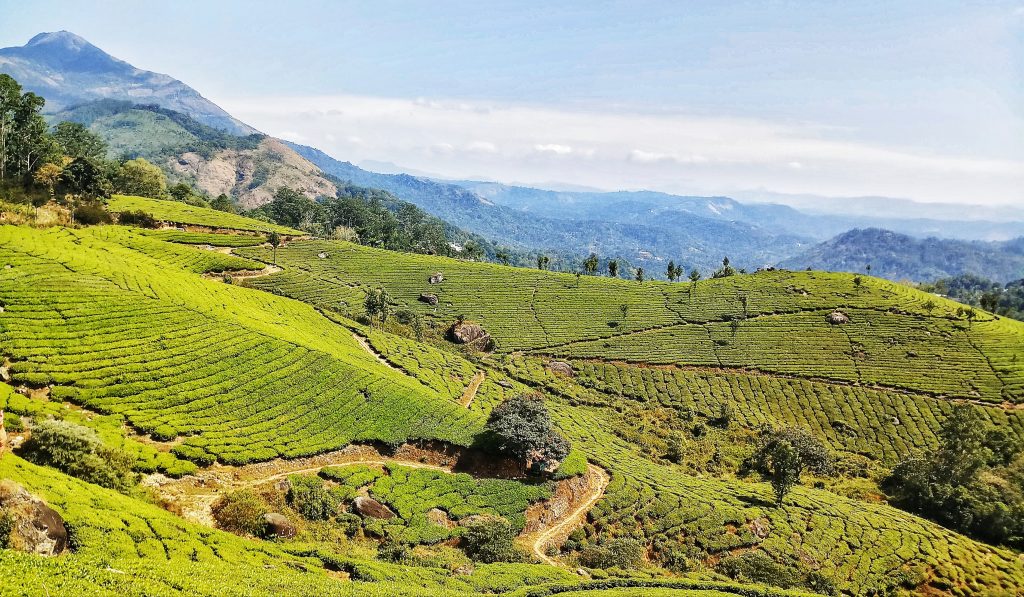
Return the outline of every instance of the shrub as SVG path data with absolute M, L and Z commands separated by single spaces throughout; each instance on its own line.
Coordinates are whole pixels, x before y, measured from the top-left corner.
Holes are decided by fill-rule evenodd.
M 89 225 L 108 224 L 113 221 L 111 215 L 98 203 L 85 203 L 75 208 L 73 213 L 74 221 L 83 225 Z
M 604 545 L 587 547 L 580 555 L 580 563 L 589 568 L 619 568 L 625 570 L 634 569 L 640 566 L 643 561 L 645 549 L 642 543 L 634 539 L 626 538 L 620 538 L 611 541 Z
M 122 211 L 117 214 L 118 223 L 123 225 L 154 229 L 159 227 L 159 222 L 150 214 L 141 210 L 135 210 L 131 211 Z
M 483 517 L 468 524 L 462 537 L 461 544 L 463 550 L 473 560 L 484 563 L 507 562 L 519 562 L 523 560 L 523 556 L 513 543 L 517 533 L 513 526 L 505 518 L 495 517 Z
M 103 445 L 99 437 L 94 430 L 65 421 L 47 420 L 35 426 L 31 435 L 20 450 L 20 455 L 33 463 L 53 467 L 85 481 L 124 492 L 128 491 L 136 483 L 136 476 L 132 470 L 137 461 L 136 457 L 121 450 Z
M 750 551 L 737 556 L 731 556 L 723 559 L 717 566 L 717 571 L 734 580 L 747 583 L 766 584 L 786 588 L 802 585 L 803 577 L 796 569 L 778 564 L 762 551 Z
M 24 431 L 24 423 L 18 415 L 14 413 L 9 412 L 4 414 L 4 428 L 9 432 L 20 432 Z
M 328 520 L 336 513 L 339 500 L 335 494 L 329 491 L 322 479 L 313 475 L 296 475 L 289 477 L 290 487 L 288 495 L 288 500 L 291 506 L 302 516 L 308 520 Z
M 250 490 L 242 489 L 222 496 L 213 505 L 211 510 L 213 517 L 219 528 L 235 533 L 259 536 L 263 534 L 266 525 L 264 517 L 269 511 L 265 502 L 260 496 Z

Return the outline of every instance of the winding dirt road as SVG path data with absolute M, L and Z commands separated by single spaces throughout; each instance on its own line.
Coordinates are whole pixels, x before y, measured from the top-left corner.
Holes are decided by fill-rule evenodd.
M 545 550 L 548 545 L 563 541 L 577 528 L 582 525 L 588 513 L 603 495 L 610 481 L 608 473 L 596 465 L 589 464 L 587 474 L 590 479 L 589 483 L 591 490 L 586 499 L 575 509 L 546 528 L 520 538 L 531 546 L 532 552 L 545 563 L 555 566 L 565 565 L 545 554 Z

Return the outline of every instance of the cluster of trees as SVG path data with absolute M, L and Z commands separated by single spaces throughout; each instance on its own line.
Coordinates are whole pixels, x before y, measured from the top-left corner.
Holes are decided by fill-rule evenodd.
M 910 458 L 900 463 L 883 484 L 897 506 L 932 519 L 946 526 L 992 543 L 1006 545 L 1019 549 L 1024 548 L 1024 456 L 1020 440 L 1008 430 L 993 427 L 984 420 L 973 406 L 957 405 L 942 425 L 939 434 L 940 446 L 926 456 Z
M 924 291 L 942 295 L 974 307 L 978 307 L 995 314 L 1024 321 L 1024 279 L 1010 282 L 1004 285 L 973 274 L 964 274 L 958 276 L 940 279 L 932 283 L 922 284 L 918 287 Z
M 248 214 L 255 217 L 287 226 L 304 230 L 311 234 L 393 250 L 429 254 L 450 255 L 452 251 L 444 223 L 411 204 L 399 201 L 384 191 L 346 185 L 339 187 L 338 196 L 314 201 L 298 191 L 287 188 L 279 188 L 271 202 Z M 478 258 L 482 253 L 478 243 L 467 242 L 463 248 L 463 256 Z
M 670 260 L 666 269 L 666 277 L 671 282 L 682 281 L 684 277 L 695 283 L 701 279 L 703 275 L 696 269 L 692 269 L 687 275 L 684 267 L 676 264 L 674 260 Z M 582 263 L 582 273 L 588 275 L 597 275 L 600 259 L 595 253 L 591 253 Z M 745 272 L 741 270 L 736 270 L 730 266 L 728 256 L 723 261 L 723 267 L 714 273 L 713 277 L 725 277 Z M 620 263 L 613 259 L 607 262 L 607 270 L 610 277 L 615 278 L 619 277 Z M 640 283 L 646 279 L 646 273 L 643 267 L 638 267 L 633 270 L 633 278 Z M 538 258 L 538 268 L 545 269 L 547 262 L 542 266 Z
M 78 122 L 63 121 L 50 128 L 41 113 L 46 100 L 31 92 L 24 92 L 18 82 L 8 75 L 0 75 L 0 177 L 6 198 L 17 201 L 30 200 L 37 205 L 53 199 L 69 204 L 86 224 L 104 218 L 94 201 L 117 193 L 194 202 L 203 200 L 184 182 L 169 188 L 166 174 L 158 167 L 141 158 L 114 161 L 108 159 L 108 146 L 103 139 Z

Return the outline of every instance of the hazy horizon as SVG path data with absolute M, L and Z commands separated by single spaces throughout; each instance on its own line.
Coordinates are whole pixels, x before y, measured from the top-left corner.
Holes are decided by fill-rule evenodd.
M 45 1 L 7 5 L 0 46 L 21 45 L 38 32 L 68 29 L 133 66 L 171 75 L 192 86 L 238 118 L 267 133 L 319 148 L 340 160 L 397 164 L 402 168 L 454 179 L 479 178 L 507 183 L 580 186 L 610 190 L 643 189 L 686 194 L 806 194 L 830 197 L 887 196 L 927 202 L 1024 205 L 1024 4 L 1017 2 L 974 4 L 922 2 L 763 6 L 746 4 L 570 3 L 533 9 L 516 4 L 329 4 L 301 2 L 282 8 L 267 4 L 178 2 L 173 7 L 110 2 L 94 6 Z

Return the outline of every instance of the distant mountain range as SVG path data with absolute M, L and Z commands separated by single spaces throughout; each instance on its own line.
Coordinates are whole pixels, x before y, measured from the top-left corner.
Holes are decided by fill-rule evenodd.
M 558 191 L 480 181 L 449 181 L 397 172 L 393 164 L 377 164 L 389 173 L 373 172 L 332 157 L 319 150 L 269 137 L 236 119 L 180 80 L 137 68 L 110 55 L 71 32 L 41 33 L 21 47 L 0 49 L 0 70 L 47 99 L 49 119 L 79 121 L 108 140 L 113 157 L 144 157 L 164 168 L 173 180 L 184 180 L 212 195 L 226 193 L 249 209 L 267 203 L 278 188 L 286 185 L 311 197 L 334 196 L 341 182 L 386 190 L 459 228 L 519 250 L 551 252 L 574 263 L 590 252 L 645 268 L 648 276 L 662 276 L 668 260 L 709 273 L 726 255 L 739 267 L 753 268 L 777 263 L 859 271 L 861 261 L 872 261 L 874 274 L 897 279 L 926 279 L 969 272 L 1004 281 L 1021 276 L 1006 248 L 1013 245 L 918 240 L 929 236 L 974 240 L 1004 240 L 1024 236 L 1024 223 L 1017 212 L 972 212 L 975 217 L 955 217 L 964 213 L 965 206 L 929 206 L 926 218 L 916 218 L 912 203 L 904 202 L 887 217 L 879 216 L 882 198 L 864 198 L 848 209 L 830 213 L 772 203 L 743 203 L 728 197 L 681 196 L 649 191 L 611 192 L 566 189 Z
M 792 269 L 807 268 L 851 272 L 867 272 L 870 265 L 870 274 L 894 280 L 908 280 L 918 282 L 932 281 L 968 273 L 1004 283 L 1024 277 L 1024 238 L 1001 242 L 964 241 L 932 238 L 920 239 L 886 230 L 874 229 L 854 229 L 813 247 L 809 251 L 781 262 L 780 267 Z

